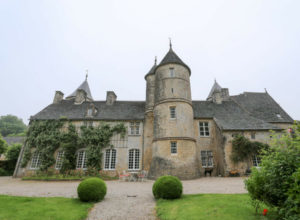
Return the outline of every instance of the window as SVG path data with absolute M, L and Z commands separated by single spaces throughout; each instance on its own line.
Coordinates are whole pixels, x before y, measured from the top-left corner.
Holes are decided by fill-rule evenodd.
M 77 160 L 76 169 L 86 169 L 87 167 L 87 160 L 86 151 L 84 150 L 82 150 L 78 152 L 77 156 Z
M 57 153 L 56 162 L 55 169 L 61 169 L 63 161 L 64 151 L 60 151 Z
M 36 153 L 35 151 L 32 157 L 31 166 L 30 168 L 33 169 L 39 169 L 40 165 L 41 165 L 40 154 L 40 153 L 36 151 Z
M 282 117 L 278 112 L 276 115 L 278 119 L 282 119 Z
M 261 158 L 259 156 L 255 155 L 252 157 L 253 166 L 258 167 L 259 167 L 261 162 Z
M 174 77 L 174 68 L 170 68 L 170 77 Z
M 131 170 L 138 170 L 139 168 L 139 153 L 140 155 L 139 149 L 130 149 L 129 152 L 129 165 L 128 169 Z
M 140 122 L 131 122 L 130 125 L 130 134 L 133 135 L 139 135 L 140 134 L 139 129 L 140 131 Z
M 171 154 L 177 154 L 177 142 L 171 142 Z
M 255 139 L 255 133 L 253 131 L 251 134 L 251 139 Z
M 87 116 L 92 116 L 93 110 L 94 109 L 90 108 L 87 110 Z
M 201 155 L 202 167 L 213 167 L 213 156 L 212 151 L 201 151 Z
M 174 107 L 170 107 L 170 118 L 176 118 L 176 107 L 172 106 Z
M 207 122 L 199 122 L 199 126 L 200 134 L 201 137 L 208 137 L 210 135 L 209 130 L 209 123 Z
M 105 153 L 105 162 L 104 169 L 109 170 L 114 170 L 116 165 L 116 150 L 114 149 L 107 149 Z

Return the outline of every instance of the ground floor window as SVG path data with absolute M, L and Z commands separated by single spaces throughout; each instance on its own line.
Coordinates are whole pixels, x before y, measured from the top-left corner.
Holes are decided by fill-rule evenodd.
M 201 151 L 201 155 L 202 167 L 213 167 L 213 156 L 212 151 L 207 150 L 205 151 Z
M 39 152 L 34 152 L 33 156 L 32 157 L 31 164 L 30 168 L 33 169 L 39 169 L 40 165 L 41 165 L 40 154 Z
M 109 170 L 114 170 L 116 165 L 116 150 L 114 149 L 107 149 L 105 152 L 105 162 L 104 169 Z
M 261 162 L 261 158 L 257 155 L 253 155 L 252 160 L 253 166 L 258 167 L 259 167 Z
M 87 167 L 87 158 L 86 151 L 84 150 L 82 150 L 77 153 L 77 158 L 76 169 L 86 169 Z
M 171 154 L 177 154 L 177 142 L 171 142 L 171 147 L 170 145 L 171 149 Z
M 60 151 L 57 153 L 56 162 L 55 169 L 61 169 L 63 161 L 64 151 Z
M 139 164 L 140 150 L 138 149 L 130 149 L 129 152 L 129 162 L 128 166 L 129 164 L 128 169 L 131 170 L 138 170 L 139 168 Z

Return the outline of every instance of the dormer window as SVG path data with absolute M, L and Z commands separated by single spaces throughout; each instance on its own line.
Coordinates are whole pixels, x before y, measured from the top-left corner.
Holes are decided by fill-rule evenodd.
M 174 77 L 174 68 L 170 68 L 170 77 Z
M 91 117 L 93 112 L 93 109 L 91 108 L 89 108 L 87 112 L 87 116 Z

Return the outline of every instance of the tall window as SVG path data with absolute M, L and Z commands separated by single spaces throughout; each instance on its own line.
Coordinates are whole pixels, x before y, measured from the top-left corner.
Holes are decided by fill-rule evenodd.
M 210 135 L 209 130 L 209 123 L 207 122 L 199 122 L 199 126 L 200 136 L 203 137 L 208 137 Z
M 202 167 L 213 167 L 213 156 L 212 151 L 201 151 L 201 155 Z
M 84 150 L 82 150 L 78 152 L 77 156 L 77 160 L 76 169 L 86 169 L 87 167 L 87 158 L 86 151 Z
M 116 165 L 116 150 L 114 149 L 107 149 L 105 152 L 105 162 L 104 169 L 109 170 L 114 170 Z
M 177 142 L 171 142 L 171 147 L 170 145 L 171 149 L 171 154 L 177 154 Z
M 56 162 L 55 169 L 61 169 L 63 161 L 64 151 L 60 151 L 57 153 Z
M 129 152 L 129 165 L 128 169 L 131 170 L 138 170 L 139 168 L 139 158 L 140 154 L 139 149 L 130 149 Z
M 130 122 L 130 134 L 133 135 L 139 135 L 140 133 L 140 122 Z
M 40 154 L 40 153 L 36 151 L 36 153 L 35 151 L 32 157 L 31 166 L 30 168 L 33 169 L 39 169 L 40 165 L 41 165 Z
M 170 118 L 176 118 L 176 107 L 172 106 L 171 108 L 170 106 Z
M 253 155 L 252 159 L 253 165 L 253 166 L 258 167 L 259 167 L 261 162 L 261 158 L 257 155 Z
M 174 68 L 170 68 L 170 77 L 174 77 Z

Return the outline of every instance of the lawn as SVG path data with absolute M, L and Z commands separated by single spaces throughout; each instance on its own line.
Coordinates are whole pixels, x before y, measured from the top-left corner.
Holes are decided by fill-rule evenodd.
M 33 197 L 26 197 L 12 196 L 0 195 L 0 219 L 3 220 L 61 220 L 79 220 L 84 219 L 88 216 L 88 211 L 93 205 L 93 203 L 84 203 L 77 199 L 66 198 L 56 197 L 47 197 L 43 198 Z
M 207 220 L 258 220 L 262 219 L 267 220 L 274 219 L 275 212 L 268 211 L 267 218 L 261 214 L 263 209 L 269 207 L 262 207 L 256 215 L 255 210 L 251 204 L 250 197 L 246 194 L 199 194 L 197 195 L 183 195 L 181 199 L 171 200 L 158 200 L 156 208 L 157 216 L 162 220 L 202 220 L 200 219 Z

